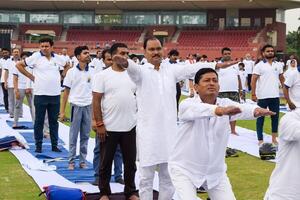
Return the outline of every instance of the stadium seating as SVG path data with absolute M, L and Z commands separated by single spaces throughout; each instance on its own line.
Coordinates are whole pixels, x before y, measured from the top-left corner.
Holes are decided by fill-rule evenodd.
M 256 36 L 257 32 L 256 30 L 224 30 L 220 31 L 206 30 L 183 30 L 180 35 L 178 39 L 178 43 L 182 46 L 186 46 L 201 47 L 209 48 L 213 47 L 226 47 L 224 46 L 233 47 L 245 47 L 245 48 L 249 47 L 249 42 L 250 44 L 255 36 Z

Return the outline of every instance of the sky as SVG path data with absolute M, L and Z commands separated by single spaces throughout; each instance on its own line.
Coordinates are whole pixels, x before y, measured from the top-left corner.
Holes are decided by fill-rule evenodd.
M 296 31 L 300 25 L 300 19 L 299 21 L 300 13 L 300 8 L 295 9 L 287 10 L 285 13 L 285 22 L 287 26 L 287 34 L 288 32 L 289 31 Z

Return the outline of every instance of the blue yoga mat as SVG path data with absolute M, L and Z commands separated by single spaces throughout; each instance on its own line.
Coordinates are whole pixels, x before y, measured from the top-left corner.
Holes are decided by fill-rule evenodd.
M 51 151 L 51 143 L 49 139 L 44 138 L 43 142 L 42 153 L 38 153 L 34 152 L 35 150 L 35 144 L 33 132 L 20 132 L 20 133 L 25 139 L 29 145 L 30 149 L 28 151 L 33 155 L 42 160 L 48 161 L 47 160 L 47 159 L 56 158 L 61 158 L 56 161 L 50 162 L 47 164 L 54 165 L 58 168 L 57 169 L 56 172 L 65 178 L 71 181 L 76 183 L 79 182 L 93 182 L 94 180 L 94 172 L 93 167 L 91 163 L 87 162 L 87 168 L 85 169 L 80 169 L 79 166 L 79 159 L 75 159 L 75 169 L 73 170 L 68 170 L 68 152 L 63 146 L 63 142 L 60 138 L 58 142 L 58 148 L 63 151 L 60 153 L 55 152 Z
M 27 127 L 23 129 L 33 129 L 34 127 L 32 122 L 30 121 L 19 121 L 18 124 L 18 126 L 23 126 Z M 11 127 L 13 126 L 13 121 L 7 120 L 6 119 L 6 123 Z

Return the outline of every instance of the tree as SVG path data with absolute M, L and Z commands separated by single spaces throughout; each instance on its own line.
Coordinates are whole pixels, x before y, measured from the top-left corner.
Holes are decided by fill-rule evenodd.
M 300 26 L 297 31 L 290 32 L 290 30 L 288 33 L 286 38 L 287 46 L 287 53 L 290 54 L 297 54 L 299 57 L 300 51 Z

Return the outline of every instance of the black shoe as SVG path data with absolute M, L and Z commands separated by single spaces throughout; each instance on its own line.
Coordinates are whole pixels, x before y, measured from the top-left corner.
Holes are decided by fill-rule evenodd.
M 40 147 L 36 147 L 35 152 L 38 153 L 42 153 L 42 148 Z
M 124 178 L 120 178 L 115 181 L 115 182 L 120 184 L 125 185 L 125 183 L 123 179 Z
M 226 157 L 225 155 L 226 158 L 231 157 L 238 157 L 239 156 L 237 150 L 236 149 L 228 148 L 226 150 Z
M 52 147 L 52 151 L 55 152 L 63 152 L 57 147 Z

